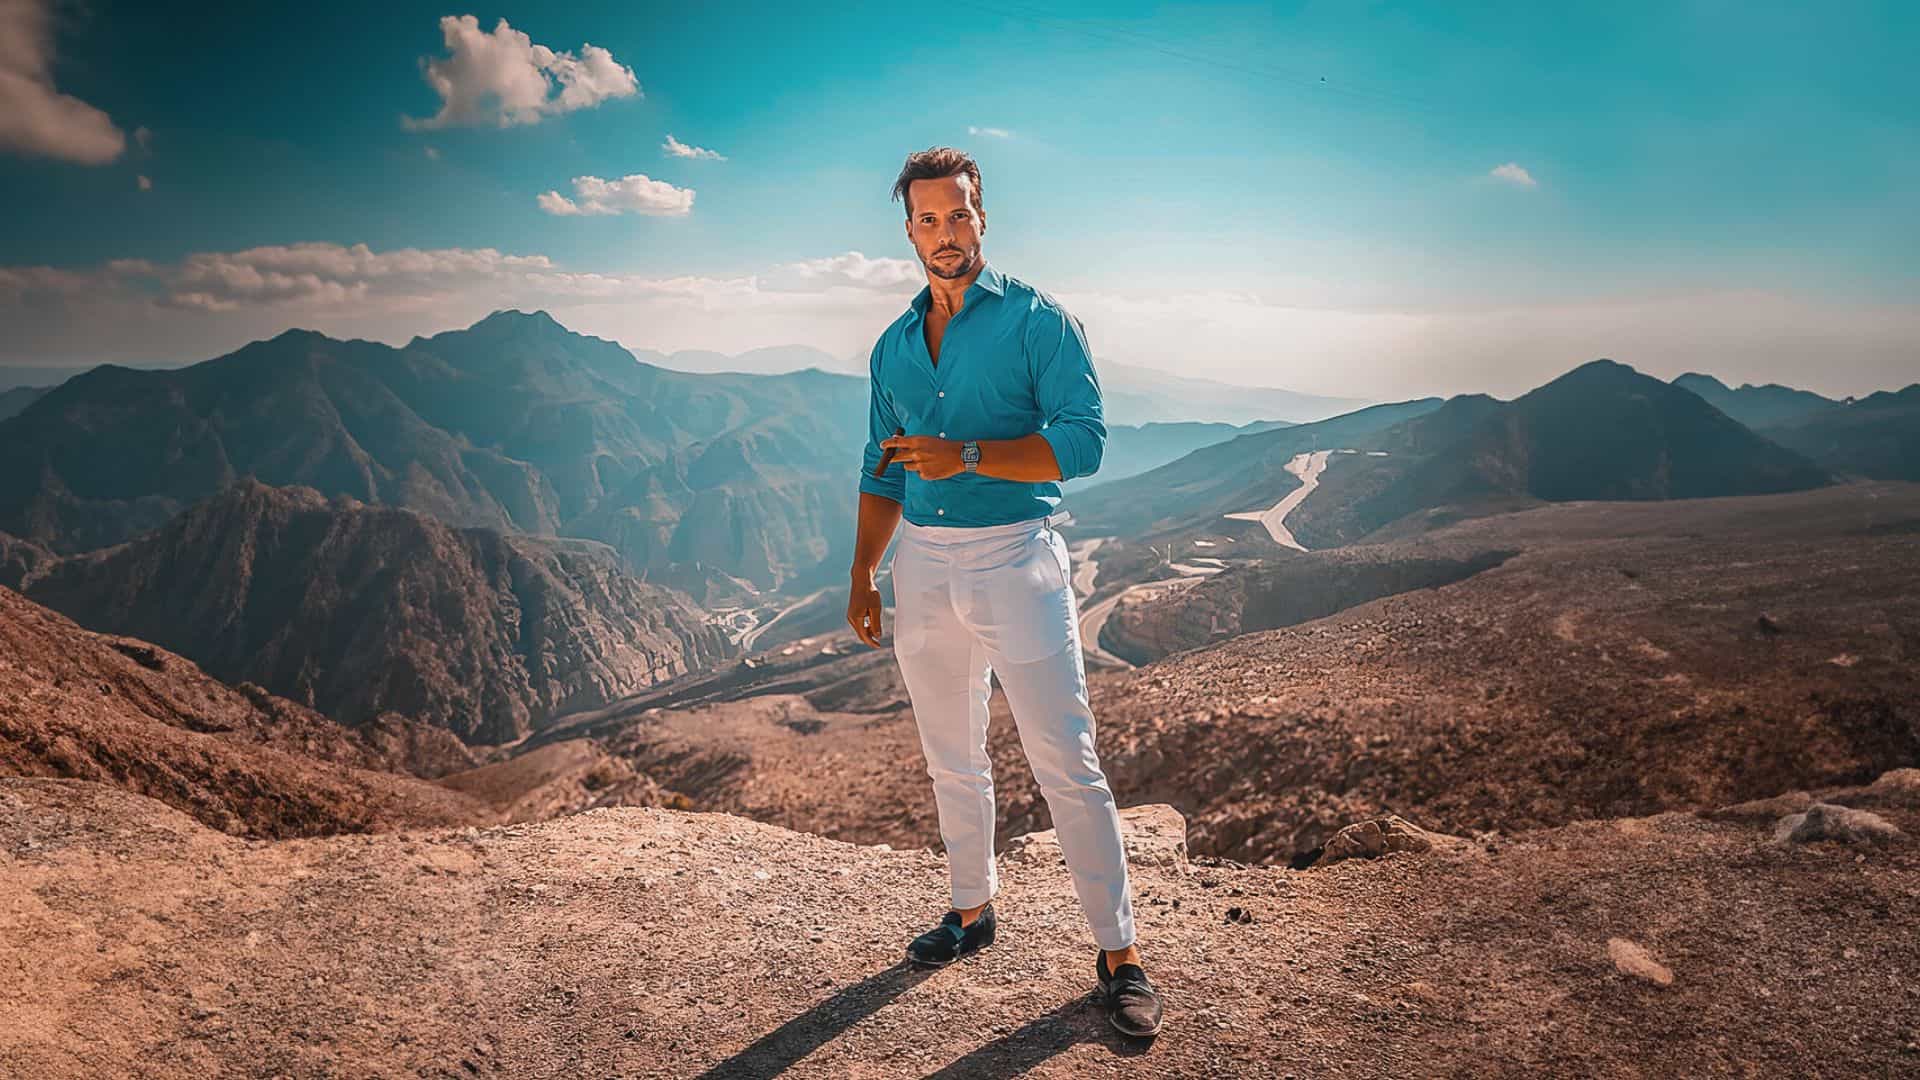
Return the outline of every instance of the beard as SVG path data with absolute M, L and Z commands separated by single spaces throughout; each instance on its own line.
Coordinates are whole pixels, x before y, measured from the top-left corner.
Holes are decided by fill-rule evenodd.
M 924 262 L 929 272 L 944 279 L 953 280 L 967 275 L 972 269 L 975 259 L 966 252 L 959 252 L 959 258 L 946 260 L 938 253 Z

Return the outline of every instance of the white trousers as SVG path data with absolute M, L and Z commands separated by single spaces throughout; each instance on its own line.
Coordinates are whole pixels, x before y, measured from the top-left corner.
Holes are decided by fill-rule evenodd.
M 991 674 L 998 672 L 1031 769 L 1048 806 L 1084 913 L 1099 947 L 1116 951 L 1134 942 L 1131 894 L 1115 799 L 1097 759 L 1067 544 L 1046 517 L 1005 525 L 980 527 L 903 525 L 891 565 L 896 608 L 893 648 L 909 693 L 934 791 L 955 909 L 983 905 L 999 891 L 993 847 L 996 813 L 987 738 Z

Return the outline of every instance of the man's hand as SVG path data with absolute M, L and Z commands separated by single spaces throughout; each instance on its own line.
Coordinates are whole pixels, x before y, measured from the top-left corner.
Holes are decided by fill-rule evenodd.
M 962 441 L 928 436 L 895 435 L 884 439 L 879 445 L 884 448 L 898 448 L 893 461 L 906 469 L 916 471 L 924 480 L 938 480 L 961 472 L 965 469 L 961 457 Z
M 857 576 L 853 581 L 847 612 L 847 622 L 863 642 L 874 647 L 880 647 L 882 606 L 880 594 L 869 576 L 863 580 Z

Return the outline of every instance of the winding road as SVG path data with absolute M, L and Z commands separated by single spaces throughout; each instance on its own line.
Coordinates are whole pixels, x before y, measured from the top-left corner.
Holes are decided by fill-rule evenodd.
M 746 630 L 739 639 L 742 654 L 752 653 L 760 637 L 784 617 L 796 610 L 812 602 L 830 590 L 824 588 L 815 591 L 781 609 L 765 622 L 754 626 Z
M 1129 669 L 1137 665 L 1101 648 L 1099 642 L 1101 630 L 1122 598 L 1138 593 L 1142 595 L 1182 587 L 1224 569 L 1224 565 L 1202 566 L 1174 563 L 1172 567 L 1186 576 L 1140 583 L 1129 587 L 1081 612 L 1079 622 L 1083 657 L 1087 662 Z M 1092 556 L 1108 537 L 1095 537 L 1082 542 L 1070 551 L 1075 563 L 1073 584 L 1077 599 L 1092 594 L 1099 562 Z M 1205 558 L 1194 562 L 1221 563 L 1219 559 Z
M 1265 510 L 1228 513 L 1223 516 L 1230 519 L 1259 521 L 1277 544 L 1304 552 L 1308 550 L 1295 539 L 1284 523 L 1285 517 L 1309 496 L 1316 487 L 1332 451 L 1322 450 L 1298 454 L 1286 464 L 1285 469 L 1301 480 L 1301 486 L 1291 491 L 1273 506 Z

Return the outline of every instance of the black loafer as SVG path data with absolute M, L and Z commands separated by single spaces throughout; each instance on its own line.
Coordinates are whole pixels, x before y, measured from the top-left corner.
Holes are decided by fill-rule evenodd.
M 1157 991 L 1138 964 L 1121 964 L 1116 972 L 1107 972 L 1104 950 L 1097 958 L 1096 967 L 1102 998 L 1108 1009 L 1110 1021 L 1115 1028 L 1125 1034 L 1137 1037 L 1148 1037 L 1156 1034 L 1162 1025 L 1163 1011 Z
M 906 955 L 913 964 L 925 967 L 940 967 L 973 953 L 991 944 L 995 937 L 995 914 L 990 902 L 971 924 L 963 928 L 958 910 L 948 910 L 937 926 L 916 938 L 907 946 Z

